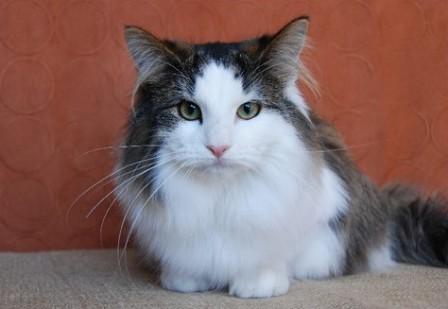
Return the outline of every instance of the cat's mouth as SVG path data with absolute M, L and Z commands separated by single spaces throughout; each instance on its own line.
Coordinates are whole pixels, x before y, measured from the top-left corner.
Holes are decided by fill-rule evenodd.
M 217 159 L 212 159 L 202 160 L 195 163 L 195 171 L 200 173 L 209 174 L 215 174 L 232 173 L 246 169 L 242 164 L 235 160 L 224 158 L 219 158 Z
M 224 169 L 233 168 L 237 167 L 237 163 L 233 160 L 228 159 L 224 158 L 216 158 L 218 159 L 213 159 L 205 160 L 203 163 L 205 169 L 211 168 L 214 169 Z

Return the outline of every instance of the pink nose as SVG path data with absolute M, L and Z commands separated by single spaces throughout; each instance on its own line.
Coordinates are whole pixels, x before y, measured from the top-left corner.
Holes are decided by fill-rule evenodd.
M 228 145 L 212 146 L 214 145 L 207 145 L 206 147 L 210 150 L 215 157 L 220 158 L 229 147 Z

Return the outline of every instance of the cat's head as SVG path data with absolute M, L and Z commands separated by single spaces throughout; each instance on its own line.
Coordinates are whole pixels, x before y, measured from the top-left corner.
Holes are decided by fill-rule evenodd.
M 235 43 L 213 43 L 196 45 L 159 39 L 138 27 L 127 27 L 125 32 L 129 50 L 138 71 L 134 105 L 121 165 L 134 164 L 140 160 L 145 167 L 166 165 L 205 175 L 233 175 L 243 172 L 260 170 L 267 162 L 279 160 L 287 153 L 297 152 L 298 143 L 305 145 L 310 138 L 312 127 L 308 108 L 296 86 L 296 80 L 307 74 L 298 56 L 305 46 L 309 18 L 303 17 L 292 21 L 274 35 Z

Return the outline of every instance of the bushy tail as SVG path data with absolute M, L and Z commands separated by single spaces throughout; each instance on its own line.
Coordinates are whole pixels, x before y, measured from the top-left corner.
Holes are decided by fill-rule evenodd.
M 401 185 L 394 185 L 383 188 L 383 193 L 392 215 L 393 220 L 392 229 L 394 259 L 398 262 L 426 265 L 440 267 L 448 267 L 448 202 L 438 197 L 424 197 L 415 189 Z

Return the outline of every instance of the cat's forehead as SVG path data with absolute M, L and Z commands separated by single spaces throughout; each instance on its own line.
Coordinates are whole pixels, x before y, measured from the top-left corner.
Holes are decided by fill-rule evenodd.
M 216 43 L 210 43 L 194 45 L 194 51 L 191 58 L 195 60 L 191 63 L 195 69 L 200 71 L 211 62 L 218 63 L 226 67 L 231 67 L 236 75 L 243 75 L 250 70 L 254 63 L 254 59 L 256 58 L 255 54 L 248 49 L 246 44 L 241 42 L 233 43 L 222 43 L 218 42 Z
M 240 43 L 207 43 L 209 44 L 196 45 L 195 52 L 197 56 L 201 58 L 199 70 L 194 78 L 194 90 L 193 95 L 195 100 L 200 104 L 210 108 L 216 107 L 221 108 L 228 106 L 238 105 L 255 98 L 255 92 L 247 87 L 248 83 L 247 77 L 245 73 L 249 68 L 249 63 L 241 61 L 241 56 L 244 52 Z
M 239 53 L 243 51 L 242 50 L 240 43 L 223 43 L 217 42 L 215 43 L 211 43 L 201 44 L 195 45 L 194 51 L 197 55 L 218 61 L 223 62 L 232 62 L 233 58 Z
M 194 45 L 194 52 L 197 54 L 206 56 L 222 62 L 238 62 L 239 56 L 243 55 L 248 58 L 257 58 L 261 52 L 268 44 L 271 39 L 271 37 L 267 35 L 238 42 L 232 42 L 228 43 L 218 42 Z
M 250 89 L 245 89 L 244 84 L 244 77 L 237 73 L 238 69 L 233 66 L 212 59 L 203 65 L 200 73 L 195 78 L 193 95 L 195 100 L 200 104 L 210 108 L 216 107 L 221 108 L 228 106 L 233 106 L 241 104 L 248 101 L 256 99 L 257 95 L 255 91 Z

